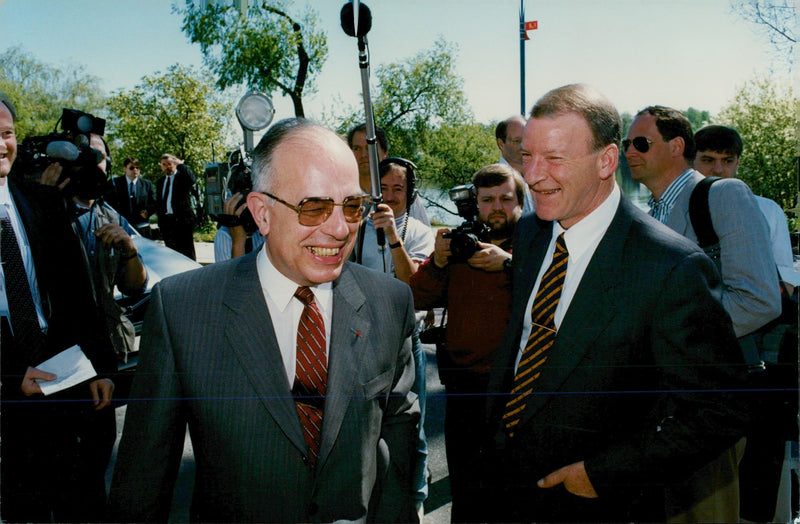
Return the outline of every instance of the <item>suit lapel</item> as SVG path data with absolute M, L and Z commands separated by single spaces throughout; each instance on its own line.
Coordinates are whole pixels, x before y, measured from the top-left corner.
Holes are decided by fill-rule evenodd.
M 614 292 L 614 288 L 623 282 L 622 267 L 622 256 L 631 222 L 631 210 L 627 207 L 632 205 L 624 197 L 609 228 L 600 242 L 588 265 L 561 324 L 555 341 L 540 377 L 535 384 L 534 393 L 526 405 L 526 411 L 520 423 L 526 422 L 553 397 L 547 393 L 561 390 L 562 384 L 580 363 L 585 356 L 594 346 L 594 342 L 618 314 L 614 301 L 610 299 Z
M 271 319 L 262 291 L 256 268 L 255 252 L 247 256 L 240 258 L 223 298 L 223 303 L 227 310 L 225 337 L 228 345 L 239 359 L 241 366 L 264 406 L 291 442 L 305 453 L 306 446 Z
M 324 464 L 331 451 L 339 433 L 351 399 L 361 393 L 355 390 L 359 383 L 357 374 L 371 327 L 362 310 L 366 303 L 366 297 L 346 265 L 341 275 L 333 284 L 333 309 L 328 368 L 328 382 L 325 403 L 319 463 L 320 467 Z

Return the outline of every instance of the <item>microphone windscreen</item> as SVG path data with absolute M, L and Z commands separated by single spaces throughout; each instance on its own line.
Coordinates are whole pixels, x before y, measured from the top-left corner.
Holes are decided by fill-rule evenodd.
M 48 144 L 46 148 L 46 153 L 47 157 L 55 159 L 63 159 L 69 161 L 74 161 L 78 159 L 79 153 L 79 149 L 72 143 L 65 141 L 53 141 Z
M 340 15 L 341 24 L 344 31 L 348 36 L 359 37 L 363 37 L 370 31 L 372 21 L 370 9 L 363 3 L 359 3 L 358 20 L 358 27 L 356 31 L 354 16 L 353 3 L 348 2 L 343 5 Z

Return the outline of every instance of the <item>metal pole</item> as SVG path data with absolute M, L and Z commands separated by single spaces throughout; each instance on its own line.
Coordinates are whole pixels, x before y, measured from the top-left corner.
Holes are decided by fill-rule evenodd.
M 520 18 L 519 22 L 520 44 L 520 112 L 523 117 L 526 113 L 525 92 L 525 21 L 523 0 L 520 0 Z

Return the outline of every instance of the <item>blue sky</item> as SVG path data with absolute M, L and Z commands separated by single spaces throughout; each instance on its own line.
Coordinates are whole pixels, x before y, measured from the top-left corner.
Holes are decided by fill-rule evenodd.
M 684 109 L 691 106 L 715 113 L 727 104 L 742 84 L 758 73 L 789 77 L 772 58 L 773 49 L 764 37 L 754 34 L 753 27 L 733 14 L 728 0 L 525 0 L 526 20 L 538 20 L 539 28 L 526 45 L 526 108 L 547 90 L 570 82 L 589 83 L 608 95 L 621 111 L 635 112 L 648 104 L 662 104 Z M 106 92 L 134 87 L 145 76 L 163 70 L 175 62 L 198 65 L 203 62 L 198 46 L 190 44 L 180 29 L 181 20 L 167 0 L 0 0 L 0 50 L 19 44 L 38 59 L 51 65 L 81 64 L 101 79 Z M 372 66 L 404 59 L 432 46 L 439 35 L 459 46 L 457 69 L 465 81 L 465 92 L 478 120 L 486 123 L 519 112 L 519 44 L 517 28 L 519 0 L 365 0 L 372 10 L 373 26 L 368 36 Z M 356 40 L 345 35 L 339 26 L 339 12 L 344 0 L 320 0 L 312 2 L 297 2 L 296 11 L 309 3 L 315 7 L 328 37 L 329 56 L 316 85 L 316 93 L 305 99 L 307 116 L 315 117 L 341 103 L 361 105 Z M 275 92 L 276 119 L 293 116 L 290 102 Z

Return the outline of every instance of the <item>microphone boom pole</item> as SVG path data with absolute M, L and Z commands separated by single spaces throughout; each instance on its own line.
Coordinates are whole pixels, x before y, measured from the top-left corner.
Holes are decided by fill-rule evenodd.
M 371 13 L 368 7 L 357 0 L 353 0 L 343 5 L 340 16 L 342 27 L 345 33 L 358 38 L 359 63 L 365 116 L 367 148 L 369 163 L 371 186 L 371 194 L 375 207 L 382 202 L 382 195 L 380 187 L 379 165 L 374 118 L 370 94 L 369 79 L 369 53 L 366 35 L 371 28 Z M 376 229 L 378 246 L 385 246 L 385 234 L 383 229 Z

